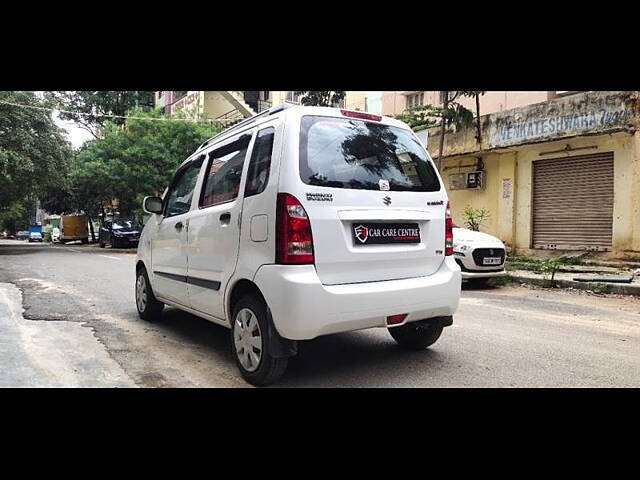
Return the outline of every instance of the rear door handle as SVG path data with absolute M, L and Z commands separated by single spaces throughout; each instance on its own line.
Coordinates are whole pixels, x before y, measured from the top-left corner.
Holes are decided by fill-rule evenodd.
M 231 213 L 227 212 L 222 214 L 221 214 L 219 218 L 220 220 L 220 224 L 224 226 L 230 225 L 229 224 L 231 219 Z

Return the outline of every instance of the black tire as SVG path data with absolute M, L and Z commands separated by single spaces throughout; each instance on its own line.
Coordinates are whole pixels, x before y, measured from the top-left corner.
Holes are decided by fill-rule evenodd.
M 110 238 L 110 244 L 111 248 L 117 248 L 117 241 L 115 239 L 113 235 Z
M 147 321 L 151 321 L 158 320 L 160 317 L 165 304 L 157 300 L 154 294 L 145 268 L 143 267 L 138 269 L 136 277 L 136 305 L 138 312 L 140 318 Z M 141 310 L 141 305 L 138 299 L 138 290 L 139 286 L 138 283 L 141 277 L 143 279 L 146 289 L 146 302 Z
M 105 243 L 101 240 L 99 240 L 99 247 L 101 248 L 105 248 Z
M 415 350 L 423 350 L 434 344 L 439 338 L 443 330 L 443 326 L 438 323 L 430 323 L 427 321 L 418 321 L 406 324 L 402 326 L 389 328 L 389 332 L 397 343 L 404 347 Z
M 288 358 L 276 358 L 271 355 L 268 336 L 270 331 L 269 324 L 271 320 L 269 311 L 263 299 L 256 295 L 250 294 L 241 298 L 235 305 L 233 309 L 233 317 L 231 332 L 231 350 L 237 366 L 243 378 L 249 383 L 256 386 L 264 386 L 272 383 L 278 379 L 285 373 L 288 362 Z M 240 356 L 236 348 L 235 333 L 237 328 L 238 314 L 247 308 L 254 314 L 258 324 L 261 340 L 261 352 L 258 367 L 251 371 L 244 367 L 240 360 Z

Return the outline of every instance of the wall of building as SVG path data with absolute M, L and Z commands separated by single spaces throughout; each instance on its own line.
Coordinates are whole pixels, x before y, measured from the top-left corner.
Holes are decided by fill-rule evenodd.
M 564 158 L 594 153 L 614 152 L 614 168 L 613 249 L 602 256 L 614 258 L 640 258 L 640 133 L 636 133 L 639 114 L 636 92 L 590 92 L 482 117 L 482 149 L 475 137 L 477 131 L 472 127 L 456 132 L 450 131 L 445 139 L 445 153 L 440 170 L 448 190 L 455 224 L 463 224 L 463 211 L 466 206 L 489 209 L 491 215 L 481 230 L 499 237 L 519 254 L 546 256 L 559 254 L 557 250 L 531 250 L 532 220 L 533 162 L 542 159 Z M 474 171 L 479 156 L 484 164 L 484 190 L 450 190 L 448 174 Z M 429 152 L 437 158 L 440 131 L 436 128 L 429 130 Z M 568 144 L 573 151 L 539 155 L 565 149 Z
M 224 98 L 220 92 L 216 91 L 207 91 L 203 93 L 203 116 L 206 118 L 217 118 L 235 109 L 234 107 L 229 101 Z
M 188 91 L 187 95 L 177 100 L 173 98 L 170 113 L 175 114 L 179 112 L 191 118 L 202 116 L 204 92 L 196 91 Z
M 555 92 L 541 91 L 488 91 L 480 97 L 480 105 L 481 115 L 489 114 L 501 111 L 524 106 L 549 100 L 555 96 Z M 406 94 L 411 93 L 419 93 L 421 92 L 392 91 L 382 92 L 382 115 L 395 115 L 401 113 L 406 109 Z M 424 91 L 424 104 L 441 105 L 439 92 L 435 91 Z M 456 101 L 473 111 L 475 111 L 476 106 L 474 97 L 461 97 Z
M 566 158 L 593 153 L 614 152 L 614 195 L 613 218 L 613 251 L 605 256 L 620 258 L 628 256 L 640 257 L 640 231 L 637 227 L 640 217 L 638 210 L 640 187 L 637 168 L 640 151 L 638 147 L 638 134 L 621 132 L 609 135 L 577 137 L 568 141 L 557 141 L 523 147 L 516 153 L 517 161 L 516 221 L 515 228 L 516 232 L 515 245 L 518 251 L 523 254 L 534 254 L 538 252 L 530 249 L 532 230 L 532 182 L 533 162 L 545 158 Z M 594 149 L 540 156 L 540 153 L 559 150 L 565 147 L 568 142 L 572 148 L 591 147 L 598 147 Z

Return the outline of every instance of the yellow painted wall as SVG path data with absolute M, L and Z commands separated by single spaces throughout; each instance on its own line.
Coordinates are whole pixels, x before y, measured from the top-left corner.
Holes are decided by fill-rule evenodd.
M 603 255 L 610 258 L 640 258 L 640 134 L 617 133 L 608 135 L 581 137 L 518 147 L 497 153 L 482 154 L 485 170 L 485 190 L 449 190 L 448 173 L 472 172 L 475 168 L 457 169 L 451 166 L 475 163 L 475 156 L 458 157 L 454 159 L 445 159 L 443 174 L 452 208 L 454 222 L 461 226 L 464 222 L 462 212 L 467 205 L 477 208 L 487 208 L 492 215 L 480 230 L 498 237 L 519 254 L 545 256 L 559 254 L 556 250 L 547 251 L 530 249 L 532 229 L 532 182 L 533 162 L 541 159 L 562 158 L 593 153 L 614 152 L 613 250 Z M 574 148 L 597 145 L 597 149 L 541 156 L 541 152 L 559 150 L 565 147 L 568 142 Z M 502 182 L 506 179 L 511 179 L 511 195 L 503 198 Z
M 524 254 L 533 254 L 539 250 L 530 250 L 532 229 L 531 215 L 533 162 L 540 159 L 563 158 L 594 153 L 614 152 L 614 196 L 613 219 L 613 251 L 607 254 L 608 257 L 635 257 L 640 255 L 640 229 L 637 225 L 640 219 L 638 202 L 640 194 L 640 187 L 638 169 L 638 157 L 640 153 L 640 143 L 637 136 L 626 133 L 615 133 L 617 134 L 574 138 L 567 140 L 527 146 L 520 149 L 517 154 L 518 164 L 517 212 L 516 229 L 516 247 Z M 597 149 L 541 156 L 541 152 L 558 150 L 564 148 L 568 142 L 574 148 L 597 145 Z
M 464 226 L 464 219 L 463 212 L 468 205 L 476 209 L 483 208 L 489 210 L 490 216 L 481 226 L 481 231 L 497 236 L 509 246 L 513 245 L 514 239 L 513 219 L 514 215 L 515 153 L 491 154 L 483 155 L 485 188 L 476 190 L 449 190 L 449 174 L 475 171 L 474 167 L 459 167 L 465 165 L 471 165 L 475 163 L 477 157 L 463 157 L 445 160 L 442 172 L 443 177 L 451 205 L 455 225 Z M 502 179 L 508 179 L 512 181 L 511 195 L 507 198 L 502 198 Z

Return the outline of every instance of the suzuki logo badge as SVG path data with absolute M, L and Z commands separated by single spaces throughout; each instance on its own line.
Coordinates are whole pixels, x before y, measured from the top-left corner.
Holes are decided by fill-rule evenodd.
M 385 196 L 383 199 L 383 203 L 388 206 L 393 202 L 389 196 Z

